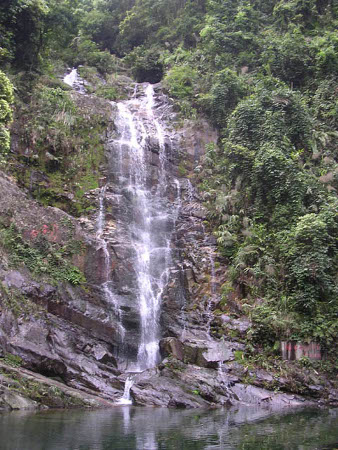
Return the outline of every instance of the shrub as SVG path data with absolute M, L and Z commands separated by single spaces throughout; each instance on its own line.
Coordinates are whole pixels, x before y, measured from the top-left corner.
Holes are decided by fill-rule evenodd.
M 132 52 L 131 51 L 125 59 L 123 60 L 131 67 L 133 75 L 138 82 L 145 82 L 156 83 L 161 81 L 163 74 L 163 67 L 160 61 L 160 54 L 154 49 L 147 49 L 143 46 L 136 47 Z
M 275 89 L 271 89 L 271 84 L 275 81 L 268 81 L 263 83 L 258 83 L 254 93 L 246 99 L 241 101 L 230 117 L 227 133 L 231 142 L 253 148 L 258 148 L 265 143 L 274 143 L 281 148 L 281 143 L 285 143 L 285 148 L 290 150 L 302 148 L 306 145 L 310 145 L 311 132 L 313 124 L 307 107 L 300 94 L 291 90 L 284 85 L 276 82 Z
M 198 76 L 197 72 L 191 66 L 187 65 L 179 65 L 174 67 L 166 74 L 164 81 L 165 88 L 166 87 L 171 95 L 181 100 L 188 99 L 192 99 L 194 93 L 194 89 L 197 82 Z
M 0 70 L 0 157 L 8 152 L 10 148 L 10 135 L 7 127 L 12 119 L 12 111 L 10 106 L 14 101 L 13 86 L 5 74 Z
M 201 95 L 199 101 L 201 105 L 206 111 L 215 125 L 221 128 L 225 126 L 228 115 L 234 108 L 240 99 L 244 96 L 246 89 L 244 82 L 235 72 L 229 69 L 224 69 L 216 74 L 211 88 L 208 94 Z

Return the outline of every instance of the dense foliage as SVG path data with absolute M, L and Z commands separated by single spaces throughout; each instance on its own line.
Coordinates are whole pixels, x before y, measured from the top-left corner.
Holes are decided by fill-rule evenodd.
M 105 77 L 116 72 L 116 57 L 122 58 L 138 81 L 162 82 L 186 118 L 196 117 L 197 113 L 206 115 L 219 132 L 219 145 L 208 148 L 200 178 L 210 212 L 210 225 L 214 227 L 220 250 L 229 263 L 228 282 L 223 286 L 224 296 L 221 308 L 228 310 L 228 296 L 234 297 L 243 313 L 250 314 L 254 324 L 252 341 L 270 346 L 278 339 L 316 339 L 329 349 L 337 333 L 337 267 L 337 199 L 338 179 L 337 160 L 338 90 L 337 86 L 338 60 L 338 6 L 334 0 L 156 0 L 6 0 L 0 7 L 0 61 L 11 76 L 21 70 L 28 72 L 52 73 L 52 59 L 71 65 L 83 64 L 97 68 Z M 30 122 L 40 140 L 48 140 L 56 158 L 49 164 L 71 169 L 67 152 L 59 158 L 57 147 L 67 148 L 74 127 L 70 122 L 75 113 L 74 106 L 63 91 L 54 87 L 44 89 L 31 102 L 39 111 L 40 119 Z M 4 149 L 8 149 L 8 137 L 4 128 L 10 119 L 11 87 L 0 71 L 0 90 L 4 86 L 5 97 L 0 93 L 1 132 L 5 137 Z M 53 115 L 55 134 L 44 134 L 42 116 L 54 107 L 63 115 Z M 106 98 L 117 98 L 115 87 L 105 88 Z
M 13 87 L 9 80 L 4 73 L 0 70 L 0 162 L 1 160 L 1 156 L 5 155 L 9 151 L 10 145 L 10 134 L 8 130 L 8 126 L 12 118 L 11 104 L 14 100 L 13 93 Z

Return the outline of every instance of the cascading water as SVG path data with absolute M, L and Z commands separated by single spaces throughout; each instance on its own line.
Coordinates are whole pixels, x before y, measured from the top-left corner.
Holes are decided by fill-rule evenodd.
M 77 69 L 73 68 L 70 73 L 66 75 L 65 76 L 63 80 L 64 82 L 65 83 L 70 86 L 73 87 L 77 79 L 78 74 L 77 73 Z
M 107 282 L 109 275 L 108 273 L 109 269 L 109 261 L 110 257 L 108 249 L 107 241 L 101 236 L 103 236 L 105 221 L 105 216 L 104 199 L 106 190 L 106 186 L 100 189 L 99 200 L 99 212 L 97 220 L 96 230 L 96 236 L 99 246 L 102 250 L 104 255 L 104 266 L 105 272 L 104 277 Z
M 86 90 L 84 86 L 84 81 L 78 74 L 77 68 L 73 68 L 70 73 L 64 76 L 63 81 L 66 84 L 70 86 L 80 93 L 85 95 L 86 91 Z
M 133 386 L 134 382 L 132 377 L 130 376 L 126 379 L 125 384 L 124 391 L 123 395 L 120 400 L 118 400 L 117 404 L 122 405 L 132 405 L 132 402 L 130 394 L 131 387 Z
M 215 265 L 214 256 L 211 252 L 209 256 L 209 257 L 211 277 L 210 280 L 210 294 L 209 299 L 207 305 L 207 329 L 208 335 L 210 335 L 211 327 L 211 322 L 213 318 L 212 305 L 215 300 L 215 296 L 217 291 L 216 286 L 216 278 Z
M 100 189 L 99 200 L 99 211 L 97 219 L 96 230 L 96 238 L 98 242 L 98 250 L 103 251 L 104 261 L 103 267 L 104 271 L 103 278 L 103 282 L 101 286 L 104 296 L 110 304 L 112 304 L 115 310 L 115 312 L 119 320 L 119 333 L 122 343 L 125 335 L 125 330 L 122 324 L 122 315 L 115 297 L 113 293 L 111 288 L 110 273 L 110 253 L 109 253 L 107 240 L 103 236 L 105 225 L 105 212 L 104 201 L 106 193 L 106 185 Z
M 117 104 L 117 117 L 115 122 L 117 137 L 112 143 L 111 148 L 114 153 L 114 165 L 112 169 L 119 180 L 119 188 L 123 191 L 129 202 L 128 207 L 130 214 L 127 226 L 128 235 L 134 254 L 132 265 L 135 271 L 140 328 L 137 358 L 128 365 L 128 371 L 138 371 L 153 367 L 159 362 L 160 316 L 161 303 L 163 294 L 168 282 L 172 263 L 171 254 L 171 236 L 176 218 L 179 201 L 170 202 L 167 197 L 168 183 L 166 147 L 166 134 L 165 129 L 156 115 L 154 87 L 150 84 L 136 85 L 133 98 Z M 158 158 L 155 181 L 150 172 L 151 163 L 150 158 Z M 181 196 L 175 180 L 171 180 L 177 196 Z

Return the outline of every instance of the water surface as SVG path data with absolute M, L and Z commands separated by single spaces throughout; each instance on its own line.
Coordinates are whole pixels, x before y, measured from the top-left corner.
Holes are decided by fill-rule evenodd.
M 338 449 L 338 410 L 316 410 L 312 409 L 289 412 L 274 412 L 260 408 L 242 406 L 226 410 L 222 409 L 209 411 L 201 410 L 176 410 L 152 408 L 118 407 L 112 410 L 86 411 L 49 411 L 33 413 L 12 413 L 0 415 L 0 450 L 102 450 L 119 449 L 123 450 L 142 449 L 156 450 L 169 449 L 175 450 L 224 449 L 300 449 Z

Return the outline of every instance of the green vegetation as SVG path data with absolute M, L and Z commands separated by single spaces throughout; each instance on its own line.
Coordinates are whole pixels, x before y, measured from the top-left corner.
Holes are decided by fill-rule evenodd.
M 14 225 L 8 227 L 0 226 L 0 245 L 4 247 L 10 253 L 10 262 L 13 267 L 25 266 L 36 276 L 44 276 L 49 277 L 52 283 L 59 282 L 68 282 L 74 285 L 78 285 L 84 282 L 85 278 L 82 272 L 75 266 L 70 263 L 69 258 L 75 254 L 81 252 L 81 243 L 75 243 L 71 241 L 63 245 L 49 242 L 43 235 L 38 236 L 33 244 L 24 240 Z
M 22 363 L 22 358 L 18 356 L 14 355 L 10 353 L 6 353 L 3 359 L 3 362 L 8 365 L 12 367 L 20 367 Z
M 36 401 L 39 405 L 51 408 L 75 408 L 88 406 L 88 402 L 74 395 L 70 392 L 65 392 L 57 386 L 48 384 L 41 380 L 32 378 L 32 376 L 24 373 L 20 373 L 17 369 L 21 364 L 22 361 L 20 357 L 7 353 L 4 359 L 0 359 L 0 361 L 7 365 L 0 365 L 0 376 L 2 377 L 2 381 L 8 389 L 26 398 Z
M 0 163 L 2 160 L 3 156 L 7 154 L 10 148 L 10 135 L 8 130 L 8 126 L 12 118 L 12 113 L 10 105 L 14 100 L 13 91 L 13 87 L 9 80 L 4 73 L 0 70 Z
M 27 318 L 31 318 L 35 316 L 42 312 L 42 308 L 37 305 L 20 292 L 21 291 L 12 287 L 8 288 L 0 282 L 0 296 L 1 302 L 7 309 L 11 310 L 15 317 Z
M 90 211 L 93 207 L 85 195 L 87 191 L 98 187 L 99 169 L 104 157 L 103 135 L 108 125 L 110 114 L 110 105 L 102 104 L 98 101 L 97 108 L 79 98 L 72 98 L 70 92 L 52 84 L 46 85 L 46 80 L 41 80 L 34 89 L 32 97 L 29 104 L 21 103 L 17 105 L 16 114 L 18 118 L 17 127 L 24 127 L 18 131 L 21 139 L 18 145 L 23 154 L 11 156 L 9 160 L 9 170 L 16 175 L 20 184 L 29 189 L 34 196 L 44 204 L 58 207 L 76 216 Z M 17 156 L 25 165 L 17 164 Z M 43 176 L 33 176 L 42 172 Z

